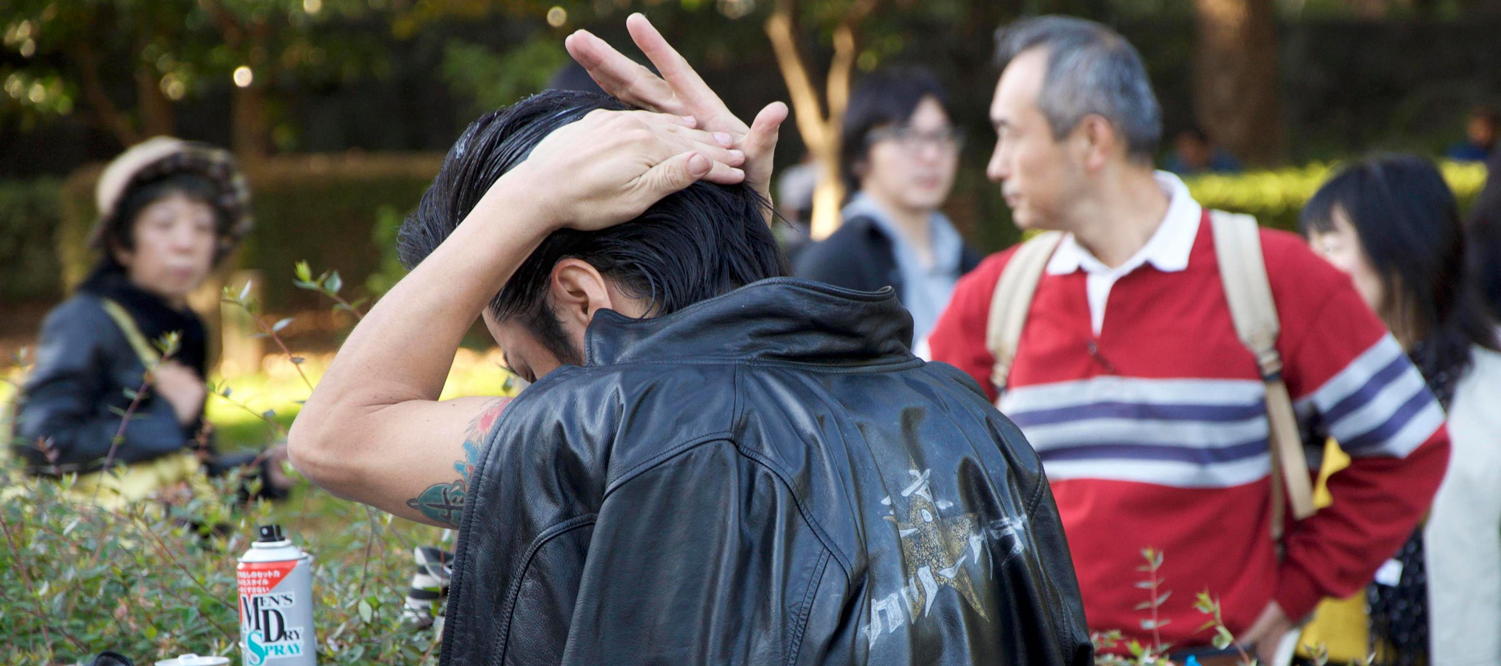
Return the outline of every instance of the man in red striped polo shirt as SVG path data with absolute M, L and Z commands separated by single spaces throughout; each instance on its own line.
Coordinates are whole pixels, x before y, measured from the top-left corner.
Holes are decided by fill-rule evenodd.
M 1448 447 L 1443 412 L 1404 353 L 1348 282 L 1289 233 L 1262 230 L 1261 242 L 1281 325 L 1277 346 L 1284 363 L 1283 376 L 1310 444 L 1332 435 L 1352 455 L 1353 463 L 1328 481 L 1334 505 L 1287 527 L 1280 556 L 1271 535 L 1270 460 L 1263 386 L 1256 361 L 1237 336 L 1220 279 L 1209 216 L 1176 177 L 1153 171 L 1151 160 L 1160 136 L 1160 112 L 1139 56 L 1121 36 L 1100 25 L 1075 18 L 1041 17 L 1002 30 L 997 57 L 1004 66 L 990 112 L 999 136 L 987 173 L 1002 189 L 1019 228 L 1066 231 L 1039 282 L 1003 396 L 991 382 L 995 359 L 985 342 L 993 291 L 1015 248 L 991 256 L 961 282 L 930 338 L 933 359 L 954 364 L 979 381 L 1040 452 L 1064 522 L 1092 630 L 1116 629 L 1147 644 L 1158 638 L 1181 649 L 1211 642 L 1192 598 L 1205 589 L 1220 598 L 1228 628 L 1265 661 L 1284 634 L 1325 596 L 1346 596 L 1363 587 L 1408 536 L 1427 507 L 1444 471 Z M 1155 636 L 1142 609 L 1141 550 L 1163 550 L 1162 589 L 1176 592 L 1161 603 Z

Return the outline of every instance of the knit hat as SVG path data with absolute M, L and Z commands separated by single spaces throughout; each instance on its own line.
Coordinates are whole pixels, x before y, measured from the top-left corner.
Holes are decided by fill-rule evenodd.
M 95 194 L 99 217 L 89 237 L 89 244 L 96 249 L 104 249 L 106 233 L 112 226 L 131 222 L 118 219 L 120 206 L 131 189 L 179 173 L 188 172 L 203 176 L 216 186 L 217 194 L 211 203 L 220 215 L 224 226 L 220 228 L 215 263 L 227 255 L 249 231 L 253 224 L 248 186 L 233 157 L 229 152 L 206 144 L 162 136 L 153 138 L 131 147 L 108 164 L 97 183 Z

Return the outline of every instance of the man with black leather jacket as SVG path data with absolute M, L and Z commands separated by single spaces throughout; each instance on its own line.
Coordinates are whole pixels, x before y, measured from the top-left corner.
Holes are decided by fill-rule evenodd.
M 890 292 L 856 292 L 785 277 L 764 215 L 770 158 L 786 106 L 770 104 L 748 128 L 727 111 L 641 16 L 627 24 L 667 82 L 639 70 L 619 80 L 623 58 L 587 33 L 570 37 L 569 48 L 609 91 L 632 76 L 677 100 L 627 99 L 657 112 L 633 111 L 611 97 L 550 91 L 481 118 L 466 130 L 401 234 L 402 256 L 416 267 L 358 324 L 294 424 L 289 446 L 295 465 L 331 491 L 413 519 L 460 528 L 444 637 L 443 663 L 1089 663 L 1091 650 L 1062 528 L 1038 459 L 1014 426 L 990 407 L 976 385 L 948 365 L 926 363 L 910 354 L 911 320 Z M 475 317 L 482 317 L 515 372 L 534 382 L 512 401 L 478 398 L 437 401 L 453 352 Z

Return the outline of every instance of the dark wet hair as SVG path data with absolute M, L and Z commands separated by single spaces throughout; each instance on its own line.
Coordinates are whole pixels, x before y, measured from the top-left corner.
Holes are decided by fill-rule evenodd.
M 1464 235 L 1455 198 L 1435 166 L 1425 158 L 1409 155 L 1384 155 L 1347 166 L 1325 183 L 1303 208 L 1299 225 L 1304 235 L 1334 231 L 1332 216 L 1336 209 L 1343 211 L 1353 226 L 1367 260 L 1380 278 L 1384 296 L 1376 311 L 1404 344 L 1408 346 L 1426 377 L 1436 372 L 1460 373 L 1469 366 L 1471 345 L 1478 344 L 1494 350 L 1498 347 L 1496 333 L 1467 274 Z
M 870 147 L 868 136 L 873 130 L 890 125 L 900 126 L 909 122 L 917 107 L 924 98 L 931 97 L 937 100 L 952 122 L 953 114 L 948 93 L 933 75 L 926 69 L 913 66 L 898 66 L 875 71 L 862 78 L 852 92 L 844 114 L 841 132 L 840 172 L 850 193 L 859 190 L 860 182 L 854 168 L 867 159 Z
M 558 260 L 572 257 L 588 262 L 629 295 L 646 300 L 652 316 L 667 314 L 758 280 L 785 274 L 785 264 L 764 216 L 770 205 L 747 185 L 724 186 L 700 181 L 655 203 L 635 220 L 600 231 L 557 230 L 548 236 L 490 301 L 489 310 L 497 320 L 513 319 L 523 324 L 564 363 L 579 363 L 578 353 L 568 341 L 546 299 L 548 278 Z M 425 259 L 459 224 L 496 180 L 527 158 L 533 148 L 549 134 L 597 109 L 624 110 L 629 106 L 602 93 L 549 90 L 485 115 L 468 126 L 453 146 L 434 181 L 400 229 L 397 242 L 399 258 L 409 269 Z
M 177 194 L 208 205 L 214 214 L 216 238 L 221 240 L 230 236 L 233 220 L 218 203 L 221 193 L 220 186 L 204 174 L 188 171 L 170 172 L 159 178 L 133 184 L 122 196 L 115 213 L 106 223 L 101 231 L 103 252 L 97 268 L 121 269 L 112 249 L 134 250 L 134 231 L 138 217 L 145 208 L 162 199 Z M 227 253 L 227 249 L 215 250 L 215 264 Z

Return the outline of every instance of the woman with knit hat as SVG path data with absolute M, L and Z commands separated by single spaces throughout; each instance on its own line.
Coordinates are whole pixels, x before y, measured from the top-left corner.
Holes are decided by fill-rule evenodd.
M 265 494 L 282 494 L 288 482 L 281 472 L 282 446 L 237 460 L 212 455 L 211 430 L 203 421 L 207 339 L 202 321 L 187 305 L 186 298 L 234 248 L 251 227 L 248 188 L 232 157 L 222 149 L 162 136 L 129 148 L 106 167 L 95 190 L 99 217 L 89 241 L 99 253 L 98 263 L 73 296 L 49 313 L 41 330 L 36 367 L 23 388 L 16 421 L 17 451 L 40 474 L 81 473 L 77 488 L 113 505 L 147 497 L 163 487 L 201 480 L 203 468 L 214 474 L 237 465 L 256 463 L 263 473 Z M 158 341 L 175 336 L 176 347 L 163 350 Z M 95 473 L 121 464 L 110 474 Z M 135 403 L 130 419 L 121 417 Z

